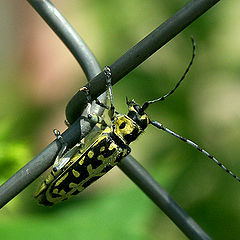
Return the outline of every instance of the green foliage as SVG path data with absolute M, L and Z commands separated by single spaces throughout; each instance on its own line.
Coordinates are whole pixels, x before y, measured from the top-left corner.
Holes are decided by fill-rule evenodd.
M 0 185 L 4 182 L 23 166 L 28 158 L 29 160 L 31 156 L 29 146 L 25 143 L 21 142 L 18 140 L 9 140 L 9 137 L 14 130 L 13 123 L 14 122 L 8 121 L 3 121 L 3 119 L 0 123 L 0 177 Z
M 151 214 L 151 203 L 135 186 L 133 190 L 128 188 L 116 192 L 104 191 L 97 197 L 77 197 L 77 199 L 62 203 L 57 206 L 45 208 L 40 206 L 32 214 L 15 214 L 14 218 L 8 218 L 0 219 L 0 239 L 24 239 L 29 240 L 33 238 L 36 240 L 44 239 L 47 233 L 48 237 L 54 240 L 60 239 L 95 239 L 96 235 L 100 239 L 114 239 L 118 240 L 123 239 L 145 239 L 148 237 L 147 222 Z

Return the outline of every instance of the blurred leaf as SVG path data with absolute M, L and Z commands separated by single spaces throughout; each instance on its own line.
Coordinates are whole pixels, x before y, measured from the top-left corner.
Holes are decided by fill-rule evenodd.
M 11 126 L 13 126 L 13 122 L 5 121 L 1 121 L 0 124 L 0 177 L 1 175 L 0 181 L 0 185 L 10 177 L 24 165 L 31 157 L 29 146 L 25 143 L 21 142 L 17 140 L 16 141 L 12 140 L 9 141 L 8 138 L 14 128 Z

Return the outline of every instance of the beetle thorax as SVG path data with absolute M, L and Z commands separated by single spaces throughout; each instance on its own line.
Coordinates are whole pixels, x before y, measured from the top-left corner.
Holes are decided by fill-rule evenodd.
M 136 139 L 143 131 L 144 130 L 129 117 L 126 115 L 117 115 L 113 123 L 113 130 L 114 134 L 118 136 L 124 143 L 128 145 L 130 143 Z

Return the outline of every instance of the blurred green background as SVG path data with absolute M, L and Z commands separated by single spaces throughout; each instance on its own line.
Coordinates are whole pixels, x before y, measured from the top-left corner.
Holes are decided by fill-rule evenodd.
M 197 46 L 197 55 L 193 66 L 186 80 L 173 96 L 164 102 L 149 107 L 148 112 L 151 118 L 158 121 L 178 133 L 195 141 L 240 176 L 240 146 L 240 40 L 239 15 L 240 1 L 221 1 L 209 11 L 116 85 L 113 87 L 115 104 L 119 112 L 126 112 L 125 97 L 133 98 L 139 103 L 159 97 L 171 89 L 184 71 L 190 59 L 192 49 L 190 36 L 194 36 Z M 71 97 L 86 81 L 82 71 L 67 49 L 25 0 L 0 0 L 0 94 L 1 98 L 0 129 L 0 182 L 2 183 L 53 140 L 52 129 L 64 130 L 64 109 Z M 77 197 L 50 208 L 40 206 L 34 201 L 32 195 L 39 183 L 39 178 L 0 211 L 0 240 L 25 239 L 117 239 L 187 239 L 174 225 L 117 167 Z M 171 136 L 150 126 L 142 137 L 131 145 L 133 155 L 213 239 L 238 239 L 240 234 L 240 189 L 240 185 L 202 154 Z M 77 30 L 93 52 L 102 67 L 114 61 L 184 5 L 188 1 L 173 1 L 143 0 L 101 1 L 55 0 L 54 3 Z

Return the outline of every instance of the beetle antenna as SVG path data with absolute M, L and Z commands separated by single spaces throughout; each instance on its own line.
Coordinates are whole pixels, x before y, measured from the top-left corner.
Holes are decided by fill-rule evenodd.
M 149 105 L 157 102 L 165 100 L 165 99 L 174 93 L 177 88 L 178 88 L 181 83 L 185 78 L 191 67 L 193 63 L 194 57 L 195 59 L 196 46 L 195 42 L 192 36 L 191 39 L 193 48 L 191 61 L 189 63 L 187 68 L 184 73 L 180 79 L 177 83 L 175 87 L 169 92 L 165 95 L 159 98 L 145 102 L 142 107 L 143 111 L 145 111 Z
M 151 124 L 156 127 L 174 136 L 192 146 L 205 155 L 213 161 L 226 172 L 229 174 L 238 181 L 240 182 L 240 178 L 237 176 L 231 171 L 227 168 L 214 157 L 206 151 L 197 145 L 197 144 L 190 140 L 183 137 L 169 129 L 165 127 L 160 123 L 156 121 L 150 121 Z

